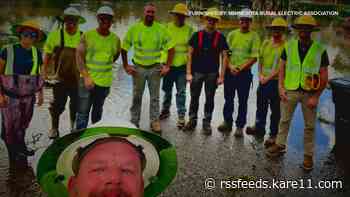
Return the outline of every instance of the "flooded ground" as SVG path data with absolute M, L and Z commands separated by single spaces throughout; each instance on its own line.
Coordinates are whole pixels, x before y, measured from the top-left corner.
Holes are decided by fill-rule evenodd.
M 317 121 L 316 130 L 316 149 L 314 170 L 310 173 L 306 173 L 302 170 L 301 165 L 303 158 L 303 119 L 300 107 L 296 110 L 288 142 L 288 152 L 281 159 L 271 160 L 264 155 L 263 140 L 246 135 L 240 139 L 235 138 L 232 134 L 224 135 L 214 130 L 212 136 L 205 136 L 200 133 L 201 121 L 195 131 L 191 133 L 180 131 L 176 128 L 176 109 L 174 104 L 171 109 L 173 115 L 167 120 L 162 122 L 163 136 L 177 147 L 178 163 L 178 172 L 174 181 L 170 186 L 161 196 L 208 196 L 212 197 L 225 196 L 350 196 L 350 183 L 347 179 L 346 170 L 349 166 L 343 166 L 335 161 L 334 156 L 331 152 L 335 142 L 334 115 L 334 107 L 331 96 L 331 90 L 327 89 L 322 95 L 319 107 L 319 117 L 325 122 Z M 7 33 L 10 24 L 29 16 L 41 21 L 47 31 L 54 27 L 55 20 L 53 16 L 60 14 L 66 5 L 65 1 L 59 2 L 43 1 L 15 1 L 1 2 L 1 19 L 0 30 Z M 29 196 L 33 197 L 44 196 L 35 180 L 35 177 L 31 170 L 19 171 L 12 172 L 8 166 L 8 158 L 6 148 L 1 141 L 0 146 L 0 197 Z M 335 180 L 343 181 L 342 189 L 270 189 L 240 190 L 220 189 L 220 180 L 231 180 L 239 178 L 250 180 L 300 180 L 311 181 L 315 185 L 318 181 Z M 131 77 L 126 74 L 118 63 L 114 69 L 115 78 L 110 94 L 105 102 L 104 118 L 129 120 L 129 110 L 132 94 L 132 84 Z M 35 108 L 35 113 L 26 137 L 27 144 L 37 150 L 35 157 L 30 158 L 30 163 L 34 170 L 41 152 L 51 143 L 47 134 L 50 124 L 50 120 L 48 108 L 52 93 L 50 88 L 45 88 L 45 105 Z M 323 27 L 319 37 L 328 44 L 328 52 L 332 63 L 339 62 L 329 68 L 331 78 L 349 75 L 349 63 L 350 54 L 347 47 L 341 45 L 342 35 L 336 32 L 330 27 Z M 142 14 L 142 3 L 134 1 L 116 1 L 113 5 L 117 14 L 117 18 L 112 28 L 122 39 L 128 26 L 136 21 Z M 88 22 L 80 27 L 82 31 L 96 27 L 95 12 L 99 4 L 94 1 L 82 1 L 81 11 Z M 254 124 L 256 107 L 256 91 L 258 84 L 258 80 L 256 76 L 257 69 L 255 65 L 252 71 L 255 75 L 253 87 L 250 92 L 248 114 L 248 126 Z M 224 102 L 223 93 L 223 86 L 219 86 L 215 100 L 216 104 L 213 119 L 213 128 L 217 127 L 222 120 L 222 111 Z M 155 1 L 158 8 L 158 18 L 165 22 L 170 19 L 168 12 L 177 1 Z M 141 129 L 149 130 L 149 98 L 147 89 L 144 95 Z M 61 116 L 60 135 L 64 135 L 69 133 L 68 111 Z M 215 189 L 209 190 L 205 189 L 205 181 L 209 178 L 215 179 L 217 184 Z M 190 23 L 200 29 L 198 19 L 191 18 Z M 203 104 L 199 111 L 203 112 Z M 201 120 L 202 113 L 198 113 Z M 186 103 L 189 104 L 189 95 Z M 200 98 L 204 102 L 204 97 Z

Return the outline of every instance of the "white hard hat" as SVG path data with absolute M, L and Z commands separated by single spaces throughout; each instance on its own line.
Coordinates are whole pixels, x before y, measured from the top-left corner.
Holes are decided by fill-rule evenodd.
M 62 16 L 61 17 L 63 20 L 65 16 L 74 16 L 79 17 L 79 23 L 85 23 L 86 21 L 84 17 L 82 17 L 80 11 L 74 7 L 69 7 L 65 9 Z
M 104 14 L 114 16 L 114 12 L 111 7 L 107 6 L 104 6 L 100 7 L 97 11 L 97 15 Z
M 241 10 L 239 16 L 239 18 L 247 18 L 252 19 L 252 17 L 251 10 L 249 8 L 245 8 Z

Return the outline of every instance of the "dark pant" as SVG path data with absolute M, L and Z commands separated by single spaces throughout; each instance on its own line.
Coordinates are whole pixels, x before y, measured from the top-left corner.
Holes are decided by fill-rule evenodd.
M 230 73 L 226 73 L 225 75 L 224 84 L 224 94 L 225 102 L 223 112 L 225 122 L 232 125 L 233 121 L 234 102 L 235 93 L 237 90 L 239 104 L 238 111 L 238 115 L 236 121 L 236 127 L 240 128 L 244 127 L 246 123 L 247 109 L 247 105 L 249 94 L 249 92 L 252 80 L 252 75 L 250 71 L 250 70 L 246 71 L 242 71 L 239 75 L 235 76 Z
M 278 127 L 280 118 L 280 99 L 278 91 L 278 80 L 272 80 L 267 83 L 263 85 L 260 84 L 257 91 L 257 105 L 256 118 L 256 122 L 255 126 L 260 130 L 265 130 L 266 122 L 266 118 L 268 110 L 269 105 L 270 107 L 271 112 L 270 121 L 270 136 L 276 136 L 278 131 Z
M 78 93 L 79 97 L 79 102 L 78 107 L 77 118 L 76 129 L 79 129 L 86 128 L 88 124 L 90 110 L 92 109 L 91 119 L 92 123 L 95 123 L 102 119 L 103 107 L 105 99 L 108 96 L 110 88 L 108 87 L 103 87 L 95 85 L 91 90 L 89 90 L 85 88 L 83 80 L 81 80 L 79 85 L 79 89 Z
M 70 113 L 70 118 L 73 123 L 75 120 L 77 110 L 78 94 L 78 83 L 76 87 L 68 86 L 62 83 L 58 83 L 53 86 L 53 100 L 49 108 L 51 116 L 54 116 L 59 117 L 61 113 L 65 110 L 66 103 L 69 96 L 70 101 L 69 105 Z
M 193 120 L 197 120 L 198 117 L 197 117 L 199 105 L 199 100 L 203 84 L 204 82 L 205 88 L 205 98 L 206 96 L 204 111 L 204 117 L 203 122 L 208 123 L 210 123 L 212 118 L 212 113 L 214 109 L 214 100 L 215 94 L 217 87 L 217 83 L 218 73 L 193 73 L 193 79 L 190 87 L 191 93 L 191 99 L 189 113 L 189 118 Z
M 176 96 L 176 103 L 178 115 L 180 117 L 184 117 L 186 112 L 186 105 L 185 107 L 186 99 L 186 74 L 185 70 L 171 70 L 163 79 L 162 89 L 165 93 L 163 101 L 163 105 L 162 109 L 165 110 L 169 110 L 171 105 L 173 84 L 175 83 L 177 91 Z

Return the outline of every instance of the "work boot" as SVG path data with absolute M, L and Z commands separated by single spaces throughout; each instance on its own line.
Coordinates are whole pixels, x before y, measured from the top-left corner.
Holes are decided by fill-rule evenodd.
M 185 131 L 194 131 L 195 127 L 196 129 L 197 124 L 197 120 L 193 119 L 190 119 L 187 123 L 184 128 Z
M 18 150 L 19 154 L 22 154 L 24 156 L 33 156 L 35 155 L 35 151 L 31 149 L 27 148 L 27 147 L 24 142 L 23 144 L 19 145 L 19 149 Z
M 185 118 L 183 117 L 179 117 L 177 121 L 177 125 L 178 129 L 183 129 L 185 126 Z
M 275 144 L 271 146 L 267 149 L 266 155 L 270 157 L 277 157 L 282 155 L 286 152 L 286 148 L 285 145 L 281 145 Z
M 203 122 L 202 125 L 203 134 L 207 135 L 211 135 L 212 131 L 212 129 L 210 123 L 206 122 Z
M 252 135 L 259 136 L 263 137 L 265 134 L 266 133 L 265 130 L 261 129 L 259 129 L 255 126 L 251 127 L 247 127 L 246 130 L 246 134 L 248 135 Z
M 154 120 L 156 121 L 152 121 L 151 124 L 151 129 L 152 131 L 157 133 L 161 133 L 161 129 L 160 122 L 159 120 Z
M 49 130 L 49 134 L 48 132 L 49 139 L 57 139 L 59 136 L 59 132 L 57 128 L 52 128 Z
M 71 110 L 70 111 L 70 124 L 72 132 L 74 130 L 76 130 L 76 112 L 75 112 Z
M 170 115 L 170 111 L 168 110 L 163 109 L 161 112 L 160 116 L 159 117 L 160 121 L 161 120 L 167 119 Z
M 234 134 L 235 137 L 243 137 L 243 128 L 241 128 L 237 127 Z
M 51 114 L 51 129 L 49 131 L 49 138 L 51 139 L 55 139 L 59 137 L 59 115 L 53 113 L 49 113 Z
M 132 120 L 130 122 L 134 125 L 136 126 L 134 127 L 140 128 L 139 122 L 137 122 Z
M 271 136 L 264 142 L 264 146 L 267 148 L 273 145 L 274 143 L 275 145 L 276 137 L 277 136 Z
M 307 171 L 311 171 L 313 168 L 313 157 L 308 155 L 304 155 L 303 168 L 303 169 Z
M 230 124 L 225 121 L 220 125 L 219 125 L 217 129 L 219 130 L 217 131 L 224 132 L 231 132 L 232 130 L 232 124 Z

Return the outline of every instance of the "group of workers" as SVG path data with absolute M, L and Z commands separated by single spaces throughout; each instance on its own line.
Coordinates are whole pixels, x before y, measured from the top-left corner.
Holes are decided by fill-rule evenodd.
M 113 65 L 121 53 L 124 70 L 132 76 L 133 86 L 132 104 L 130 108 L 131 122 L 139 128 L 143 93 L 147 82 L 150 96 L 150 129 L 157 133 L 161 132 L 160 121 L 169 117 L 172 98 L 172 86 L 176 85 L 177 127 L 186 131 L 192 131 L 197 127 L 199 100 L 203 84 L 205 92 L 204 114 L 202 124 L 203 133 L 208 135 L 212 133 L 211 121 L 215 103 L 215 91 L 220 84 L 224 84 L 224 96 L 223 123 L 217 127 L 220 132 L 231 132 L 233 127 L 234 98 L 237 92 L 238 100 L 238 115 L 236 119 L 234 136 L 242 138 L 247 119 L 247 105 L 253 77 L 250 68 L 258 61 L 259 86 L 257 92 L 257 106 L 255 126 L 246 128 L 246 134 L 264 137 L 268 107 L 271 111 L 270 126 L 270 136 L 265 142 L 268 156 L 275 157 L 286 152 L 286 142 L 293 113 L 298 103 L 302 105 L 305 126 L 304 135 L 304 159 L 303 166 L 305 170 L 311 170 L 313 166 L 313 155 L 316 113 L 319 98 L 328 81 L 327 67 L 329 63 L 325 47 L 316 40 L 311 39 L 311 33 L 318 30 L 316 20 L 311 16 L 299 16 L 292 26 L 298 34 L 287 41 L 288 23 L 281 17 L 277 17 L 266 27 L 272 35 L 261 43 L 258 33 L 251 31 L 252 15 L 239 15 L 239 29 L 233 30 L 226 36 L 217 30 L 216 25 L 220 19 L 217 8 L 209 8 L 204 17 L 206 27 L 196 32 L 185 20 L 190 16 L 186 4 L 179 3 L 169 12 L 174 16 L 174 20 L 164 25 L 155 20 L 156 6 L 150 2 L 144 6 L 144 18 L 131 25 L 122 41 L 109 29 L 113 23 L 114 11 L 108 6 L 101 6 L 97 12 L 98 27 L 83 33 L 79 30 L 79 24 L 86 22 L 77 9 L 72 7 L 67 8 L 61 17 L 64 22 L 64 28 L 51 32 L 48 36 L 44 46 L 43 54 L 32 44 L 45 38 L 45 34 L 35 21 L 27 21 L 13 28 L 20 38 L 20 43 L 2 48 L 0 59 L 1 86 L 0 97 L 0 106 L 3 119 L 2 136 L 6 144 L 11 158 L 15 160 L 35 154 L 24 143 L 25 131 L 31 120 L 37 92 L 39 106 L 43 101 L 42 83 L 48 76 L 48 68 L 51 64 L 55 65 L 55 76 L 58 82 L 53 85 L 53 100 L 49 108 L 52 122 L 49 137 L 53 139 L 59 137 L 59 119 L 69 96 L 70 118 L 72 130 L 79 130 L 87 127 L 91 110 L 91 122 L 95 123 L 101 120 L 104 102 L 110 91 L 113 79 Z M 186 112 L 186 83 L 190 83 L 190 102 L 187 123 L 185 118 Z M 161 110 L 159 102 L 161 78 L 164 97 Z M 133 48 L 132 57 L 128 53 Z M 132 58 L 132 66 L 128 61 Z

